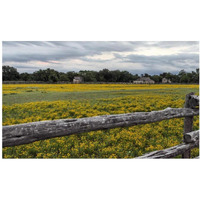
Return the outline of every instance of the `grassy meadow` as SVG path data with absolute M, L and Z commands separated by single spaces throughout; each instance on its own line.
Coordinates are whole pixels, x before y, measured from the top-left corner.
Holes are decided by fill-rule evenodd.
M 8 125 L 32 122 L 37 121 L 70 118 L 80 118 L 100 115 L 117 114 L 135 112 L 147 112 L 155 110 L 161 110 L 168 107 L 177 108 L 184 106 L 185 95 L 191 92 L 199 93 L 199 85 L 144 85 L 122 84 L 29 84 L 25 85 L 21 84 L 8 84 L 3 86 L 3 126 Z M 181 143 L 183 134 L 183 119 L 172 119 L 154 123 L 124 128 L 117 128 L 109 130 L 96 131 L 63 137 L 34 142 L 30 144 L 3 148 L 3 158 L 133 158 L 141 155 L 147 152 L 164 149 Z M 194 130 L 199 129 L 199 118 L 194 116 Z M 192 157 L 196 157 L 199 153 L 199 149 L 192 149 Z

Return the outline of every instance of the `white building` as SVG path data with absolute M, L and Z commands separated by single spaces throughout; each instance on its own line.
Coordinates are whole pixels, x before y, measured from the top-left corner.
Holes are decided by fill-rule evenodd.
M 132 82 L 135 84 L 155 84 L 155 81 L 151 79 L 148 77 L 142 77 L 140 78 L 135 81 Z
M 78 84 L 83 83 L 83 77 L 82 77 L 76 76 L 78 77 L 74 77 L 73 82 L 74 84 Z
M 162 83 L 171 83 L 171 80 L 169 79 L 163 78 L 162 81 Z

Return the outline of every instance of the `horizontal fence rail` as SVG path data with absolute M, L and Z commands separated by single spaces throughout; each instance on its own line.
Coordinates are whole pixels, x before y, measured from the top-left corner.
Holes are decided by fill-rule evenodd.
M 44 121 L 22 124 L 6 126 L 3 126 L 3 147 L 7 147 L 31 143 L 36 141 L 43 140 L 51 138 L 64 136 L 92 131 L 99 130 L 110 129 L 120 127 L 127 127 L 142 124 L 157 122 L 164 120 L 175 118 L 190 117 L 199 115 L 199 109 L 183 108 L 169 108 L 160 111 L 144 112 L 139 112 L 124 114 L 99 116 L 75 119 L 64 119 L 48 121 Z
M 172 158 L 194 148 L 199 147 L 199 130 L 191 132 L 185 134 L 184 136 L 185 138 L 184 143 L 173 147 L 162 150 L 155 151 L 148 153 L 136 158 L 137 159 L 150 159 L 167 158 Z

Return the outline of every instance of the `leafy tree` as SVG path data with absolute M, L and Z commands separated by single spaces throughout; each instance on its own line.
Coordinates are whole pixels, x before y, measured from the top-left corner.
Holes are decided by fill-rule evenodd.
M 121 74 L 120 78 L 120 82 L 128 82 L 133 81 L 133 77 L 132 74 L 127 71 L 122 71 Z
M 97 82 L 97 80 L 98 72 L 85 70 L 86 71 L 79 71 L 79 76 L 83 77 L 84 81 L 87 82 Z
M 111 82 L 110 81 L 112 77 L 112 76 L 109 70 L 107 69 L 102 69 L 104 70 L 100 70 L 99 73 L 99 81 L 107 82 Z
M 146 73 L 142 76 L 145 77 L 152 77 L 148 74 Z
M 67 72 L 67 76 L 70 82 L 72 82 L 74 77 L 79 75 L 77 74 L 79 73 L 77 73 L 73 71 L 69 71 L 71 72 Z
M 19 73 L 16 68 L 8 66 L 4 66 L 2 67 L 3 77 L 3 81 L 12 81 L 19 80 Z
M 113 70 L 115 71 L 110 71 L 110 73 L 111 77 L 110 82 L 119 82 L 120 80 L 121 72 L 118 70 Z
M 45 70 L 40 70 L 33 73 L 33 77 L 35 81 L 39 81 L 50 82 L 57 82 L 59 79 L 59 73 L 56 71 L 52 69 L 49 68 Z
M 138 79 L 140 76 L 137 74 L 134 75 L 127 71 L 125 71 L 115 70 L 111 71 L 107 69 L 100 70 L 98 73 L 97 71 L 83 70 L 78 72 L 71 71 L 66 73 L 60 72 L 58 72 L 54 70 L 49 68 L 44 70 L 39 70 L 35 72 L 32 74 L 27 73 L 27 72 L 19 74 L 16 69 L 16 68 L 8 66 L 3 66 L 3 81 L 13 81 L 17 80 L 30 81 L 28 80 L 38 81 L 51 82 L 53 83 L 59 81 L 68 81 L 72 82 L 75 76 L 79 76 L 83 77 L 85 82 L 131 82 L 134 80 Z M 185 72 L 187 71 L 182 70 L 177 74 L 178 75 L 167 72 L 165 72 L 159 75 L 154 75 L 152 76 L 147 73 L 141 74 L 141 77 L 149 77 L 157 83 L 161 83 L 162 82 L 162 78 L 166 78 L 171 80 L 174 83 L 199 83 L 199 69 L 195 69 L 197 70 L 190 73 Z
M 155 81 L 155 83 L 161 83 L 162 81 L 162 77 L 158 75 L 154 75 L 150 77 L 152 78 L 151 79 Z
M 188 79 L 187 74 L 183 74 L 180 78 L 180 83 L 188 83 Z
M 68 81 L 66 82 L 70 81 L 66 73 L 60 72 L 59 75 L 59 81 Z
M 31 74 L 25 73 L 21 73 L 20 76 L 20 80 L 25 81 L 30 81 L 32 77 L 31 78 Z
M 133 81 L 138 79 L 140 77 L 138 76 L 140 75 L 136 74 L 134 75 L 133 76 Z

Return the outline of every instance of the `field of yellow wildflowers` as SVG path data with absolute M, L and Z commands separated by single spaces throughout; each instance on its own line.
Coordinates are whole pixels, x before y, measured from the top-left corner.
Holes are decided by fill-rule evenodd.
M 68 118 L 77 118 L 111 114 L 116 114 L 160 110 L 170 107 L 175 108 L 183 107 L 184 103 L 185 95 L 190 92 L 196 92 L 198 95 L 198 85 L 144 85 L 122 84 L 59 84 L 52 84 L 18 85 L 3 85 L 3 125 L 8 125 L 32 122 L 36 121 L 49 120 Z M 118 128 L 109 130 L 95 131 L 82 134 L 50 139 L 42 141 L 35 142 L 31 144 L 3 148 L 3 158 L 131 158 L 139 156 L 147 152 L 164 149 L 181 143 L 183 130 L 183 119 L 173 119 L 155 123 L 135 126 L 127 128 Z M 199 121 L 198 117 L 194 117 L 194 130 L 199 129 Z M 192 157 L 196 157 L 200 153 L 197 148 L 192 151 Z

